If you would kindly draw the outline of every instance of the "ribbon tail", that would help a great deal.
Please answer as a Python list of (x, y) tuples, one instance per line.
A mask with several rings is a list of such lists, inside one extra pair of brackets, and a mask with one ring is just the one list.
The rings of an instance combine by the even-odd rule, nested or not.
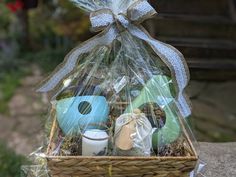
[(102, 32), (96, 36), (89, 40), (83, 43), (79, 46), (71, 51), (65, 58), (63, 63), (54, 71), (52, 75), (49, 76), (49, 80), (48, 78), (44, 83), (37, 91), (38, 92), (48, 92), (52, 90), (69, 74), (73, 71), (78, 61), (77, 61), (80, 55), (86, 53), (90, 52), (92, 50), (97, 46), (102, 45), (107, 45), (111, 44), (118, 34), (116, 29), (114, 27), (110, 27), (110, 28)]
[(190, 77), (189, 70), (183, 56), (178, 50), (173, 47), (169, 45), (153, 39), (143, 27), (138, 27), (131, 24), (128, 29), (129, 32), (134, 36), (142, 40), (147, 42), (152, 48), (157, 55), (161, 58), (163, 62), (167, 65), (171, 72), (173, 80), (174, 80), (176, 89), (178, 94), (176, 100), (176, 104), (181, 115), (185, 118), (191, 115), (191, 109), (190, 102), (185, 94), (185, 89), (189, 81)]
[(189, 105), (191, 105), (190, 101), (188, 97), (185, 93), (184, 90), (181, 94), (181, 91), (178, 96), (178, 98), (176, 104), (182, 116), (185, 117), (185, 118), (190, 116), (192, 112), (191, 110), (191, 106)]

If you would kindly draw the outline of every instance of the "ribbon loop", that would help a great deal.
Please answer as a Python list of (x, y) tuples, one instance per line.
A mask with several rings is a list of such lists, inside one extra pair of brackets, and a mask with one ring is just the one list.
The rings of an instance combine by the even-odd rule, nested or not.
[(131, 22), (140, 23), (141, 23), (146, 20), (150, 18), (154, 15), (157, 14), (156, 10), (145, 0), (141, 0), (143, 1), (137, 1), (137, 2), (133, 4), (128, 8), (127, 15)]
[(115, 21), (114, 16), (111, 10), (109, 9), (100, 9), (102, 10), (95, 11), (90, 13), (90, 21), (92, 26), (92, 30), (97, 32), (100, 31), (104, 30), (109, 26)]

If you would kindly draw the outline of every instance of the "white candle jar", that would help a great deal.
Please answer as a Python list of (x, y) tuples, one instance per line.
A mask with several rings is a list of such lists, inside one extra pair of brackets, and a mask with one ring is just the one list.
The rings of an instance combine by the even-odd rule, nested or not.
[(108, 141), (109, 137), (106, 131), (104, 130), (94, 129), (90, 129), (92, 130), (88, 130), (83, 134), (82, 143), (82, 156), (103, 156), (107, 155), (108, 149)]

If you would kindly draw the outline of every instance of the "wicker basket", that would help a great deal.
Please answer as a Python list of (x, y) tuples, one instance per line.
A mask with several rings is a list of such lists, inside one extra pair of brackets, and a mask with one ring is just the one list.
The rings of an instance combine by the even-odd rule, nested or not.
[[(185, 177), (189, 176), (189, 174), (195, 167), (197, 163), (198, 157), (193, 145), (183, 125), (183, 123), (180, 119), (181, 126), (183, 127), (183, 132), (191, 151), (190, 156), (182, 157), (154, 157), (156, 156), (148, 157), (133, 157), (111, 156), (92, 156), (88, 157), (82, 156), (47, 156), (47, 160), (48, 166), (50, 173), (53, 177)], [(55, 117), (52, 127), (50, 137), (50, 142), (48, 147), (48, 151), (49, 151), (52, 139), (58, 127), (56, 118)], [(123, 107), (121, 103), (121, 109)]]

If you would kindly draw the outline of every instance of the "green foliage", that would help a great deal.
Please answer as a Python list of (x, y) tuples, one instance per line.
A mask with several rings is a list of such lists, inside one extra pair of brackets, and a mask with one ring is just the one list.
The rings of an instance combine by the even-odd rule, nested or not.
[(10, 35), (8, 33), (8, 29), (11, 21), (12, 19), (12, 15), (8, 9), (6, 8), (5, 4), (1, 3), (0, 4), (0, 38)]
[(12, 150), (8, 148), (5, 144), (1, 143), (0, 144), (0, 176), (3, 177), (20, 177), (20, 171), (21, 165), (29, 163), (24, 156), (18, 155)]
[(89, 24), (88, 16), (69, 1), (60, 0), (56, 1), (52, 1), (42, 0), (36, 9), (28, 11), (29, 15), (29, 33), (30, 31), (29, 43), (30, 47), (26, 47), (23, 51), (22, 41), (17, 40), (17, 36), (14, 32), (17, 27), (21, 28), (18, 14), (14, 14), (9, 11), (4, 3), (0, 3), (0, 78), (0, 113), (7, 113), (8, 103), (15, 91), (20, 85), (20, 79), (26, 74), (25, 71), (32, 63), (40, 66), (44, 73), (51, 72), (58, 64), (62, 62), (65, 56), (72, 47), (75, 46), (75, 41), (78, 42), (79, 40), (83, 41), (89, 38), (90, 33), (88, 32)]
[[(90, 37), (89, 26), (90, 26), (88, 16), (72, 3), (68, 0), (68, 1), (61, 0), (55, 1), (49, 1), (43, 0), (38, 3), (38, 8), (28, 11), (28, 18), (29, 26), (28, 24), (29, 38), (29, 48), (40, 50), (47, 48), (54, 47), (63, 47), (69, 44), (79, 41), (83, 41)], [(4, 3), (0, 3), (0, 44), (2, 39), (16, 40), (19, 33), (17, 29), (23, 29), (22, 17), (20, 17), (18, 13), (14, 14), (9, 11)], [(25, 47), (21, 45), (23, 41), (18, 41), (18, 45), (22, 48)]]
[(8, 103), (12, 97), (14, 95), (15, 91), (20, 84), (20, 79), (25, 73), (22, 71), (15, 71), (17, 72), (13, 72), (5, 74), (2, 78), (0, 78), (1, 85), (0, 86), (0, 91), (1, 95), (0, 96), (0, 113), (7, 113), (8, 111)]
[(37, 64), (41, 68), (44, 73), (46, 73), (50, 72), (55, 69), (58, 64), (62, 62), (66, 54), (69, 51), (63, 48), (58, 48), (56, 49), (47, 49), (36, 52), (30, 52), (23, 54), (20, 56), (20, 60), (25, 62), (29, 64), (32, 63)]
[(8, 58), (6, 59), (0, 58), (0, 92), (0, 113), (4, 113), (4, 114), (8, 113), (8, 103), (14, 94), (16, 89), (20, 86), (20, 79), (29, 73), (28, 67), (26, 66), (29, 66), (33, 64), (37, 64), (41, 68), (44, 73), (46, 73), (50, 72), (55, 69), (58, 64), (62, 62), (68, 50), (61, 48), (53, 49), (49, 48), (51, 49), (46, 49), (41, 51), (37, 51), (22, 53), (18, 56), (15, 58)]
[(49, 41), (53, 39), (56, 40), (59, 38), (66, 38), (72, 41), (76, 41), (83, 40), (90, 36), (89, 29), (89, 20), (87, 15), (69, 1), (60, 0), (56, 1), (48, 1), (44, 0), (42, 4), (41, 2), (36, 10), (30, 11), (29, 16), (29, 23), (31, 38), (33, 38), (36, 45), (39, 44), (45, 43), (45, 41)]

